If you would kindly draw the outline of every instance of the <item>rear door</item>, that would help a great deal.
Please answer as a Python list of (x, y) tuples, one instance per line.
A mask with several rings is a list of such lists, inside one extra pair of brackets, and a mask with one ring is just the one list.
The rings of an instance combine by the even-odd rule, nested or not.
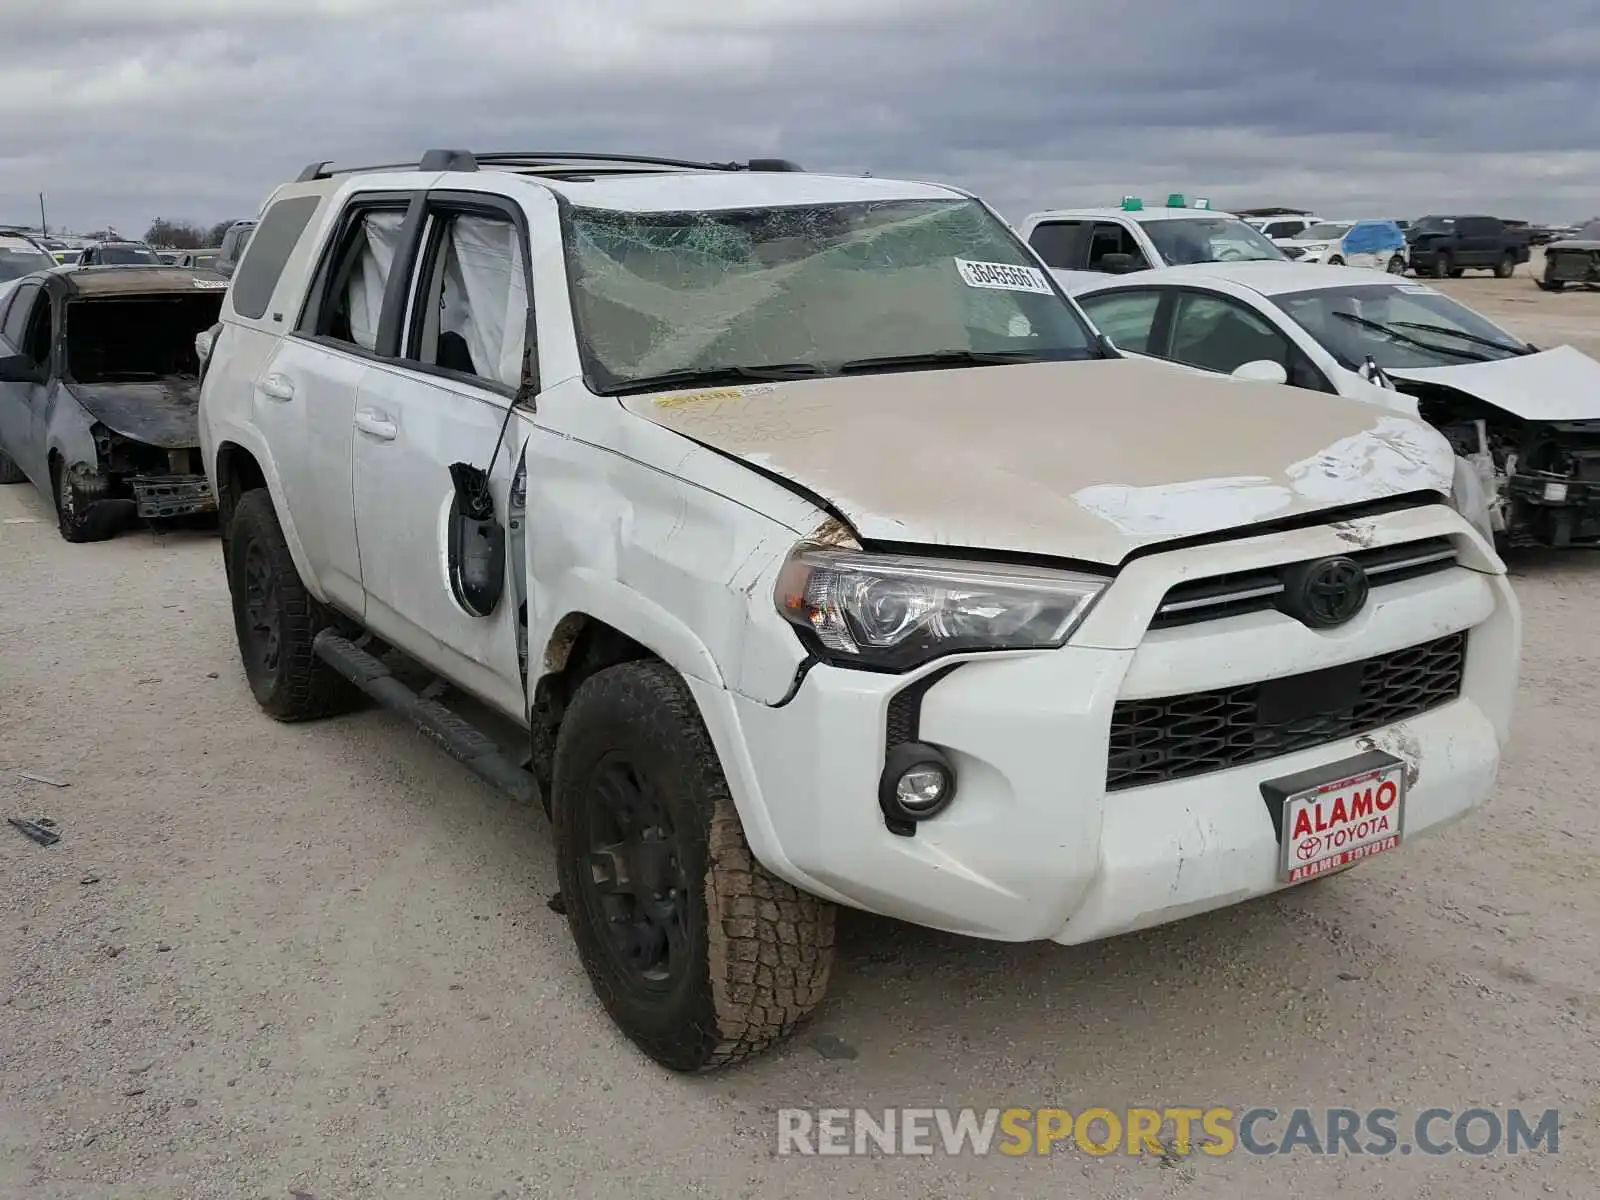
[(1482, 267), (1494, 265), (1500, 257), (1503, 238), (1503, 225), (1496, 218), (1468, 217), (1458, 221), (1459, 243), (1458, 265)]
[[(359, 389), (371, 366), (380, 359), (380, 324), (386, 291), (412, 195), (405, 193), (357, 193), (347, 205), (327, 243), (293, 335), (279, 339), (254, 382), (256, 420), (272, 446), (282, 489), (297, 536), (325, 597), (353, 616), (362, 616), (364, 595), (353, 508), (354, 421)], [(262, 220), (234, 283), (236, 291), (244, 286), (256, 256), (270, 250), (276, 234), (271, 209)]]
[[(474, 549), (490, 547), (490, 526), (505, 527), (512, 481), (521, 453), (521, 423), (513, 409), (531, 359), (530, 283), (525, 220), (514, 204), (487, 193), (430, 193), (410, 279), (410, 296), (396, 358), (372, 364), (362, 379), (354, 413), (355, 516), (366, 602), (365, 621), (373, 631), (508, 715), (523, 719), (526, 709), (518, 645), (518, 613), (509, 555), (497, 563), (474, 559)], [(459, 471), (465, 482), (485, 488), (494, 510), (489, 527), (468, 522), (455, 477)]]

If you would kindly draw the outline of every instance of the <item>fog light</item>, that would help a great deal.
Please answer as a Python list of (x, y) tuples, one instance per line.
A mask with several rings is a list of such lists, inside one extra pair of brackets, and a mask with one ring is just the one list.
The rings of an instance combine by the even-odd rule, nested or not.
[(1548, 482), (1544, 485), (1543, 498), (1546, 502), (1558, 503), (1565, 502), (1568, 495), (1568, 485), (1564, 482)]
[(892, 832), (910, 834), (915, 823), (927, 820), (945, 810), (954, 798), (956, 782), (953, 764), (943, 751), (931, 745), (913, 742), (896, 745), (889, 750), (879, 787), (880, 804)]

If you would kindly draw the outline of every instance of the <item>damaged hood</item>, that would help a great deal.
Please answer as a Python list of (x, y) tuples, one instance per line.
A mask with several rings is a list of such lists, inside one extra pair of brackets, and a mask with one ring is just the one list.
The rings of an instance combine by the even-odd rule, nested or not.
[(113, 431), (131, 440), (166, 449), (178, 449), (198, 446), (198, 381), (187, 376), (159, 380), (86, 384), (70, 382), (63, 385), (89, 415)]
[(874, 374), (627, 397), (621, 403), (641, 417), (790, 480), (829, 501), (869, 540), (1016, 551), (1115, 565), (1143, 545), (1421, 490), (1449, 493), (1455, 458), (1441, 435), (1416, 420), (1375, 412), (1371, 405), (1278, 386), (1176, 372), (1163, 365), (1127, 359)]
[(1411, 369), (1384, 369), (1392, 378), (1451, 387), (1528, 421), (1567, 421), (1600, 420), (1600, 363), (1568, 345), (1528, 355), (1489, 362)]

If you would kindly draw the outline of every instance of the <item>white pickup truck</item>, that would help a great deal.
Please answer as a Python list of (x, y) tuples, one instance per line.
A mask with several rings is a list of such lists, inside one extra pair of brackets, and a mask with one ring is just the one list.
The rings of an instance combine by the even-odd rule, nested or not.
[[(813, 1010), (828, 983), (837, 904), (982, 938), (1082, 943), (1315, 881), (1448, 825), (1486, 801), (1508, 736), (1521, 624), (1501, 560), (1449, 504), (1453, 457), (1445, 438), (1419, 422), (1360, 403), (1126, 359), (1099, 336), (1000, 217), (972, 195), (934, 184), (808, 174), (783, 162), (696, 164), (657, 159), (440, 150), (393, 168), (338, 172), (319, 162), (271, 195), (230, 284), (202, 386), (200, 441), (222, 514), (224, 555), (244, 673), (261, 708), (282, 721), (316, 718), (374, 699), (403, 713), (475, 772), (551, 814), (561, 894), (580, 957), (605, 1010), (643, 1051), (674, 1070), (717, 1068), (772, 1046)], [(486, 705), (517, 731), (508, 742), (463, 716)], [(435, 680), (420, 691), (403, 680), (418, 665)]]
[(1184, 205), (1180, 196), (1171, 197), (1167, 207), (1146, 207), (1136, 198), (1127, 198), (1121, 207), (1054, 210), (1032, 213), (1020, 225), (1020, 233), (1069, 292), (1086, 283), (1103, 281), (1106, 274), (1125, 274), (1152, 268), (1210, 262), (1288, 261), (1288, 256), (1258, 229), (1230, 213)]

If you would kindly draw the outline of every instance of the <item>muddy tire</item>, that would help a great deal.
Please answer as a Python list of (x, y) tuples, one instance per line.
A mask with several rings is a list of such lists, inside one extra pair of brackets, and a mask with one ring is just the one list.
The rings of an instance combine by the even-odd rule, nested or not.
[(1503, 279), (1513, 277), (1517, 263), (1513, 256), (1507, 255), (1500, 260), (1494, 267), (1495, 277)]
[(1443, 252), (1437, 252), (1432, 265), (1431, 274), (1433, 278), (1442, 279), (1451, 275), (1452, 269), (1450, 256)]
[(74, 482), (58, 458), (52, 461), (50, 466), (53, 500), (56, 511), (60, 536), (66, 541), (73, 544), (110, 540), (117, 531), (117, 523), (104, 505), (99, 512), (90, 507), (91, 499), (85, 496)]
[(833, 957), (834, 907), (770, 875), (751, 855), (709, 735), (680, 676), (660, 661), (642, 660), (607, 668), (582, 683), (566, 712), (559, 733), (553, 793), (555, 843), (562, 897), (581, 959), (603, 1007), (630, 1040), (658, 1063), (679, 1072), (707, 1071), (734, 1064), (778, 1044), (808, 1016), (824, 996)]
[(227, 573), (241, 659), (252, 691), (262, 709), (282, 722), (306, 720), (348, 711), (362, 704), (361, 691), (313, 654), (315, 634), (336, 622), (307, 591), (298, 574), (267, 490), (257, 489), (243, 494), (234, 510), (227, 547)]
[(1401, 276), (1405, 275), (1407, 267), (1406, 262), (1401, 256), (1397, 255), (1391, 257), (1386, 266), (1386, 273)]

